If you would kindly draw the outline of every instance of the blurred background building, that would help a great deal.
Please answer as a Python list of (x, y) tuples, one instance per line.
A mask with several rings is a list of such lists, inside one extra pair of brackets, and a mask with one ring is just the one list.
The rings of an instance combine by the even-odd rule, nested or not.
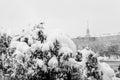
[(106, 34), (108, 35), (96, 36), (98, 37), (92, 36), (90, 34), (90, 30), (88, 25), (87, 24), (86, 35), (83, 37), (79, 36), (75, 38), (72, 39), (75, 43), (77, 47), (77, 49), (82, 49), (87, 46), (91, 48), (96, 52), (97, 52), (102, 56), (108, 56), (115, 55), (120, 56), (120, 34), (113, 34), (115, 35), (109, 34), (110, 35)]

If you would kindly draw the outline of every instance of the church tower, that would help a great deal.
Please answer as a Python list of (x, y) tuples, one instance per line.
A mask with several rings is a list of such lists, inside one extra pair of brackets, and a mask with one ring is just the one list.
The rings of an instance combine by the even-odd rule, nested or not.
[(87, 22), (87, 26), (86, 33), (86, 37), (90, 37), (90, 33), (88, 21)]

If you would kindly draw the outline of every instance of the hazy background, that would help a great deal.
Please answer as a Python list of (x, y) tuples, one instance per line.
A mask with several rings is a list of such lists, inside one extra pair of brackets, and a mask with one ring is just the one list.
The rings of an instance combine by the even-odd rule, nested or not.
[(91, 35), (100, 35), (104, 33), (116, 33), (120, 32), (120, 0), (0, 0), (0, 28), (8, 29), (4, 31), (6, 31), (10, 33), (13, 32), (17, 32), (24, 28), (26, 28), (35, 24), (37, 24), (42, 21), (45, 22), (45, 28), (49, 28), (47, 29), (53, 28), (57, 28), (62, 29), (67, 33), (68, 33), (70, 37), (74, 37), (86, 35), (85, 34), (87, 22), (88, 20)]

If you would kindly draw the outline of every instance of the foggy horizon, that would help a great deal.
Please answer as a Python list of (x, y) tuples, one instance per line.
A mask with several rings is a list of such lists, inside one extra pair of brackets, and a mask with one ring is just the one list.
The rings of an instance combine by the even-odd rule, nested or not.
[(117, 33), (116, 34), (120, 32), (120, 1), (118, 0), (98, 0), (100, 1), (94, 0), (52, 0), (24, 0), (10, 0), (12, 1), (6, 0), (1, 0), (0, 3), (0, 28), (3, 27), (8, 33), (17, 32), (25, 28), (25, 29), (29, 27), (30, 26), (32, 26), (41, 22), (42, 22), (46, 23), (44, 24), (45, 28), (50, 29), (56, 29), (56, 28), (60, 29), (64, 31), (71, 37), (85, 36), (86, 34), (87, 22), (88, 20), (88, 23), (90, 31), (90, 35), (94, 36), (95, 35), (100, 35), (109, 33), (113, 34)]

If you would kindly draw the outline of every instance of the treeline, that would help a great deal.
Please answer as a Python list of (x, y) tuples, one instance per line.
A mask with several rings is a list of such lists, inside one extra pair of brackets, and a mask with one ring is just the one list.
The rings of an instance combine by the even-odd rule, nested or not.
[(102, 40), (102, 37), (101, 39), (97, 38), (93, 37), (95, 38), (89, 38), (91, 39), (87, 38), (74, 38), (73, 40), (77, 47), (77, 49), (81, 49), (80, 50), (86, 47), (87, 46), (88, 46), (94, 51), (98, 53), (99, 53), (100, 56), (105, 56), (109, 57), (113, 55), (116, 56), (114, 55), (119, 56), (120, 56), (120, 40), (118, 39), (119, 40), (115, 39), (111, 40), (110, 39)]

